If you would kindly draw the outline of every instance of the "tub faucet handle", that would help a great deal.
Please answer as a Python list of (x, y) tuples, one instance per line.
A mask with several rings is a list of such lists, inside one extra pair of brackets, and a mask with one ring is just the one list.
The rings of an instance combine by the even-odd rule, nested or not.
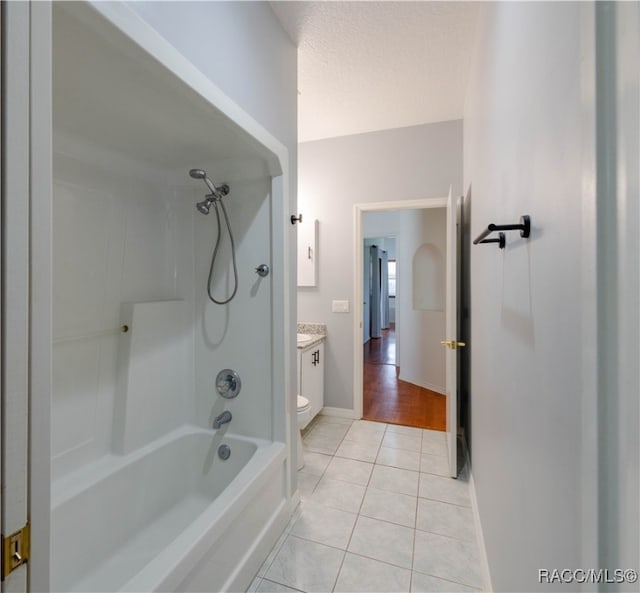
[(232, 419), (232, 415), (230, 411), (226, 410), (223, 412), (214, 419), (213, 426), (214, 429), (219, 429), (224, 424), (230, 423)]
[(237, 396), (241, 389), (241, 381), (237, 372), (231, 369), (224, 369), (219, 372), (216, 378), (216, 390), (218, 394), (227, 399), (231, 399)]

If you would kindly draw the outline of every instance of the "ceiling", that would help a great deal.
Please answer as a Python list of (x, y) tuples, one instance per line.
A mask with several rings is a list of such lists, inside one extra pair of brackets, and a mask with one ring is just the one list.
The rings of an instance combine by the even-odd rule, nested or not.
[(282, 2), (274, 1), (271, 6), (298, 49), (298, 134), (300, 142), (461, 118), (477, 21), (480, 8), (475, 2), (350, 2), (336, 1)]

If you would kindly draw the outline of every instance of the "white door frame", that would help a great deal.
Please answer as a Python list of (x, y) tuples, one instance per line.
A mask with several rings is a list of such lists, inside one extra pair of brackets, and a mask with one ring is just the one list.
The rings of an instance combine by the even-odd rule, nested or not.
[(366, 212), (439, 208), (447, 208), (447, 197), (435, 197), (418, 199), (354, 204), (354, 258), (353, 262), (354, 270), (353, 277), (354, 281), (353, 294), (354, 311), (353, 320), (353, 417), (361, 420), (363, 413), (363, 360), (362, 337), (363, 297), (362, 291), (363, 261), (363, 216)]
[(28, 561), (9, 574), (2, 584), (2, 592), (48, 590), (49, 550), (49, 419), (48, 415), (50, 391), (50, 278), (42, 268), (32, 263), (49, 259), (51, 142), (51, 7), (49, 3), (8, 3), (3, 8), (3, 47), (6, 51), (4, 77), (3, 152), (3, 235), (2, 274), (4, 286), (3, 313), (4, 329), (2, 400), (3, 404), (3, 473), (2, 528), (5, 535), (15, 532), (29, 521), (31, 529), (31, 543)]

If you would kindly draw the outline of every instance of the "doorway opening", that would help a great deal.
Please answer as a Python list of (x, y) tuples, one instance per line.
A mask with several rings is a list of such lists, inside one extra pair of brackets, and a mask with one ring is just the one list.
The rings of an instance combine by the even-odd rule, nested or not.
[[(354, 300), (362, 305), (358, 313), (354, 377), (354, 411), (356, 416), (369, 420), (446, 431), (446, 402), (444, 376), (444, 352), (439, 342), (444, 332), (444, 220), (446, 198), (429, 199), (356, 206), (356, 277), (360, 293)], [(440, 269), (417, 268), (427, 243), (421, 221), (437, 215), (442, 218)], [(422, 281), (415, 286), (435, 286), (434, 282), (422, 282), (427, 275), (440, 274), (437, 290), (426, 295), (414, 289), (414, 277)], [(429, 345), (423, 335), (422, 322), (432, 328)], [(407, 240), (407, 234), (413, 233), (412, 242)], [(408, 232), (405, 224), (413, 225)]]

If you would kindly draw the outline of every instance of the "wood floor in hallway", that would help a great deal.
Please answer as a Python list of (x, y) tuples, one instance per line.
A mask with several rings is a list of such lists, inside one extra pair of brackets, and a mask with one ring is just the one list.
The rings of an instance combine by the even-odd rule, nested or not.
[(370, 339), (364, 346), (363, 401), (363, 419), (444, 431), (446, 427), (446, 396), (398, 379), (399, 367), (395, 366), (396, 339), (395, 330), (392, 326), (389, 330), (382, 330), (382, 338)]

